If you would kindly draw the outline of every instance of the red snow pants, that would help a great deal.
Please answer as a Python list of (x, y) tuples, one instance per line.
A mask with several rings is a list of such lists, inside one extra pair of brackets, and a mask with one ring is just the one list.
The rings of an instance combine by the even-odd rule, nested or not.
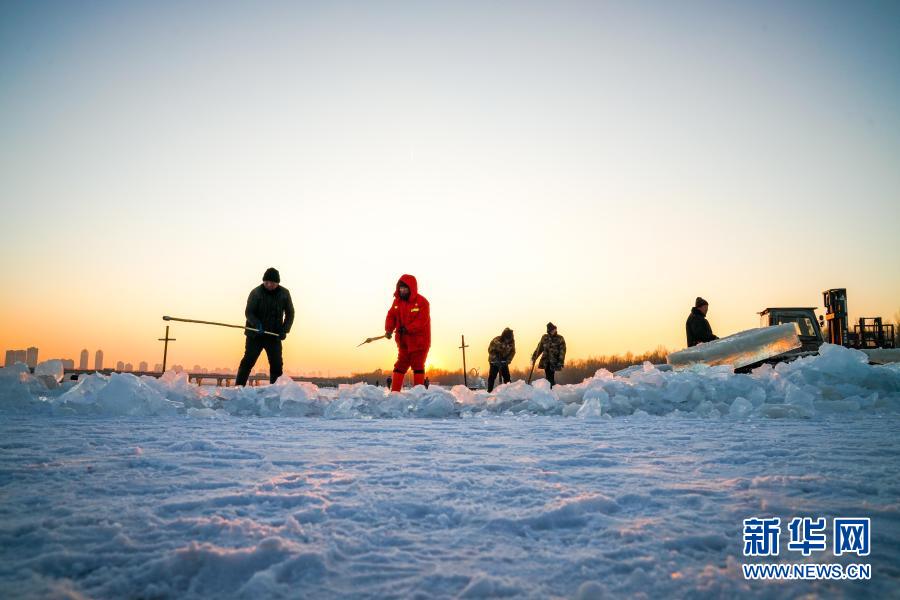
[(406, 372), (411, 366), (413, 370), (414, 385), (423, 385), (425, 376), (425, 366), (428, 350), (410, 352), (404, 346), (398, 346), (399, 353), (393, 371), (391, 391), (401, 391)]

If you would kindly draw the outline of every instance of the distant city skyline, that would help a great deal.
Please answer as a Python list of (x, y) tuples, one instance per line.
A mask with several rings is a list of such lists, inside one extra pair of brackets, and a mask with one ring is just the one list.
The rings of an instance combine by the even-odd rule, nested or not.
[[(10, 367), (19, 362), (26, 364), (32, 369), (41, 361), (37, 361), (40, 351), (38, 347), (33, 346), (26, 349), (9, 349), (5, 351), (4, 367)], [(168, 366), (167, 370), (200, 374), (236, 375), (237, 367), (206, 367), (196, 363), (189, 371), (183, 365), (175, 363)], [(145, 360), (139, 361), (137, 370), (134, 369), (134, 363), (123, 360), (117, 360), (114, 371), (149, 373), (149, 362)], [(330, 377), (331, 371), (292, 369), (285, 369), (285, 375), (301, 377)], [(98, 349), (94, 356), (94, 370), (102, 372), (104, 363), (104, 353), (103, 349)], [(79, 352), (79, 370), (89, 370), (87, 364), (90, 353), (88, 349), (84, 348)], [(63, 364), (64, 369), (71, 370), (75, 368), (75, 360), (70, 358), (56, 358), (51, 360), (60, 360)], [(268, 369), (264, 361), (252, 370), (253, 374), (267, 373)], [(152, 372), (158, 373), (162, 371), (162, 364), (157, 362)], [(29, 357), (35, 360), (35, 364), (28, 364)]]
[[(26, 349), (9, 349), (5, 351), (5, 357), (4, 366), (11, 366), (18, 362), (23, 363), (33, 369), (39, 362), (39, 348), (33, 346)], [(231, 374), (237, 370), (233, 368), (211, 368), (195, 365), (191, 372)], [(89, 370), (88, 366), (90, 353), (88, 349), (84, 348), (79, 352), (79, 370)], [(104, 358), (104, 353), (102, 349), (95, 351), (94, 370), (103, 370)], [(116, 362), (116, 370), (123, 371), (134, 371), (134, 363), (130, 361), (120, 360)], [(74, 369), (75, 359), (65, 358), (50, 359), (51, 360), (62, 360), (66, 369)], [(138, 363), (137, 372), (149, 372), (149, 362), (141, 359)], [(153, 372), (162, 372), (162, 363), (155, 363)], [(181, 365), (171, 365), (169, 369), (178, 371), (185, 370)]]
[[(12, 366), (19, 361), (33, 369), (39, 364), (40, 348), (32, 346), (25, 349), (6, 349), (5, 354), (4, 367)], [(90, 352), (86, 347), (79, 352), (78, 369), (83, 370), (90, 370), (89, 364)], [(104, 352), (101, 348), (94, 353), (94, 370), (101, 371), (104, 367)], [(116, 370), (123, 371), (134, 371), (134, 362), (121, 360), (116, 362)], [(62, 360), (65, 369), (75, 369), (75, 360), (70, 358), (59, 357), (51, 360)], [(149, 372), (149, 362), (141, 359), (138, 363), (137, 372)], [(156, 363), (154, 372), (160, 372), (162, 368), (162, 363)]]
[[(9, 349), (5, 351), (5, 357), (4, 366), (9, 367), (18, 362), (24, 363), (33, 369), (39, 362), (40, 349), (34, 345), (25, 349)], [(235, 375), (237, 371), (236, 366), (222, 367), (206, 367), (197, 363), (190, 370), (179, 364), (169, 364), (166, 369), (177, 372), (189, 372), (193, 374), (208, 374)], [(158, 373), (162, 372), (162, 363), (154, 363), (153, 371), (149, 370), (149, 362), (145, 360), (138, 361), (136, 370), (132, 361), (118, 360), (112, 370), (123, 372)], [(331, 377), (331, 370), (309, 369), (310, 370), (285, 368), (284, 373), (291, 376), (304, 377)], [(79, 352), (78, 369), (87, 371), (91, 370), (88, 365), (90, 353), (86, 347)], [(94, 355), (94, 371), (103, 371), (105, 355), (103, 349), (97, 349)], [(62, 360), (65, 369), (75, 369), (74, 359), (60, 357), (46, 360)], [(268, 369), (265, 362), (261, 362), (252, 370), (253, 374), (267, 373)], [(373, 367), (380, 368), (384, 365)]]
[(11, 366), (18, 362), (23, 363), (33, 369), (38, 363), (39, 349), (36, 347), (29, 347), (26, 349), (10, 349), (5, 351), (5, 357), (4, 366)]

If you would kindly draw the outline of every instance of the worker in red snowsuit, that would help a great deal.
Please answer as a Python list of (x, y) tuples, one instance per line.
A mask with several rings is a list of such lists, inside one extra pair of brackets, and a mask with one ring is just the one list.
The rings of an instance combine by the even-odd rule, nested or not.
[(417, 282), (414, 276), (405, 274), (401, 276), (396, 286), (393, 303), (387, 314), (385, 324), (385, 334), (389, 340), (396, 331), (396, 341), (398, 348), (398, 357), (394, 367), (391, 387), (392, 391), (400, 391), (407, 371), (412, 366), (415, 385), (423, 385), (425, 377), (425, 364), (431, 341), (430, 306), (428, 300), (418, 293)]

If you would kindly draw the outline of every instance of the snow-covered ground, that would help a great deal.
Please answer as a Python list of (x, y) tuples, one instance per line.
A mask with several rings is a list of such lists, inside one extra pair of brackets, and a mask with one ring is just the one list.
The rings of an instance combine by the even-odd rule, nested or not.
[[(838, 595), (900, 597), (900, 367), (869, 367), (852, 351), (830, 348), (822, 356), (739, 377), (722, 368), (663, 372), (647, 366), (618, 377), (604, 372), (578, 386), (504, 386), (497, 395), (435, 388), (391, 396), (365, 385), (326, 391), (286, 382), (267, 388), (223, 391), (217, 396), (172, 375), (161, 381), (126, 376), (88, 377), (74, 387), (4, 369), (0, 374), (0, 597), (78, 596), (106, 598), (207, 597), (697, 597)], [(872, 580), (865, 582), (746, 582), (742, 575), (742, 520), (757, 516), (872, 517)], [(844, 563), (827, 552), (805, 560)], [(781, 553), (781, 561), (802, 562), (802, 555)]]
[[(607, 421), (532, 417), (456, 420), (192, 419), (11, 417), (0, 425), (0, 595), (44, 597), (49, 592), (77, 591), (89, 597), (411, 597), (564, 596), (729, 597), (736, 593), (796, 598), (810, 591), (896, 597), (900, 579), (900, 445), (897, 418), (733, 421), (632, 417)], [(741, 580), (742, 519), (754, 516), (870, 516), (873, 520), (872, 581), (860, 582), (753, 584)]]

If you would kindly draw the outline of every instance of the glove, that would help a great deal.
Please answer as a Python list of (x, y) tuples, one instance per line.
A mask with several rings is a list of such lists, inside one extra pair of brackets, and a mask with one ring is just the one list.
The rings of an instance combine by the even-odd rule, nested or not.
[(398, 330), (398, 334), (399, 333), (403, 335), (407, 334), (408, 332), (407, 328), (405, 326), (401, 325)]
[(286, 332), (282, 332), (279, 337), (282, 341), (286, 339), (287, 334)]
[(263, 335), (264, 333), (264, 329), (262, 324), (261, 323), (258, 325), (256, 330), (259, 335)]
[(388, 339), (392, 339), (393, 333), (394, 332), (389, 331), (385, 333), (385, 337)]

